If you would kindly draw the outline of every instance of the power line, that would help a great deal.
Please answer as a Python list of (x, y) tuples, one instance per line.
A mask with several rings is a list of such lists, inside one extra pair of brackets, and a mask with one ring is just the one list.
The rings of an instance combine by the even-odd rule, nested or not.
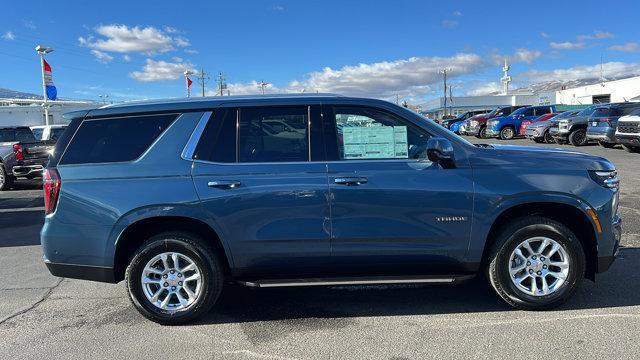
[(196, 73), (196, 77), (200, 83), (201, 85), (202, 96), (204, 97), (205, 95), (205, 83), (210, 80), (210, 78), (207, 73), (205, 73), (204, 69), (201, 69), (200, 73)]

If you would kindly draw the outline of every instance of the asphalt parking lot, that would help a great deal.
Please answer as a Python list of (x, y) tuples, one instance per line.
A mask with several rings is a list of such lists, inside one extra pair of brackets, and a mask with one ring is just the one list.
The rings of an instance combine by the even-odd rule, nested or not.
[[(572, 299), (558, 310), (545, 312), (528, 312), (512, 310), (498, 299), (480, 280), (454, 286), (377, 286), (269, 289), (254, 290), (230, 285), (224, 292), (217, 308), (203, 321), (190, 326), (164, 327), (143, 319), (130, 304), (123, 284), (114, 285), (56, 278), (50, 275), (42, 263), (38, 236), (43, 215), (40, 185), (36, 180), (22, 185), (18, 189), (0, 193), (0, 266), (2, 273), (0, 288), (0, 358), (135, 358), (188, 358), (274, 359), (343, 358), (368, 359), (481, 358), (640, 358), (640, 237), (640, 154), (631, 154), (619, 149), (606, 149), (596, 146), (587, 146), (577, 150), (608, 158), (616, 164), (622, 182), (620, 212), (624, 220), (623, 246), (620, 257), (608, 272), (598, 275), (596, 283), (585, 281)], [(527, 139), (499, 143), (534, 145)], [(574, 149), (570, 146), (536, 145)]]

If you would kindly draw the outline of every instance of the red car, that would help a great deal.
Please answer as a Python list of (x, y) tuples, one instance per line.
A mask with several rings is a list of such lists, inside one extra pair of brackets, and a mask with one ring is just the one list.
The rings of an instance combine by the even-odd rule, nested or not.
[(546, 121), (555, 116), (559, 114), (560, 113), (549, 113), (541, 116), (533, 120), (528, 120), (522, 121), (519, 131), (519, 135), (521, 136), (525, 136), (526, 128), (528, 124), (544, 121)]

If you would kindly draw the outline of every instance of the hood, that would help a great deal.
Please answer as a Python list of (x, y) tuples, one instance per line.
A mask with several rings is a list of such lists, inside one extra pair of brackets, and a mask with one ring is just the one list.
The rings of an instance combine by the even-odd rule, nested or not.
[(615, 169), (615, 165), (605, 158), (600, 157), (576, 151), (553, 148), (548, 148), (528, 146), (491, 144), (491, 147), (483, 148), (478, 148), (477, 155), (473, 157), (472, 164), (475, 166), (504, 166), (512, 168), (514, 167), (528, 169), (550, 169), (585, 170), (611, 171)]

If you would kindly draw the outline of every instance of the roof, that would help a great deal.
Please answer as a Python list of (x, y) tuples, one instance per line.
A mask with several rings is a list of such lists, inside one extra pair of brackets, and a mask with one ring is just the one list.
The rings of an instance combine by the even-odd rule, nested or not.
[(266, 102), (281, 105), (297, 105), (305, 103), (311, 103), (316, 104), (325, 101), (329, 102), (338, 99), (348, 101), (357, 101), (361, 103), (388, 103), (387, 101), (365, 98), (349, 97), (333, 94), (320, 93), (308, 94), (278, 94), (235, 96), (223, 96), (178, 98), (159, 100), (136, 101), (109, 105), (96, 109), (90, 111), (86, 116), (91, 117), (101, 117), (119, 115), (126, 113), (136, 113), (177, 112), (208, 110), (217, 107), (228, 104), (250, 106), (254, 105), (258, 106), (262, 105)]

